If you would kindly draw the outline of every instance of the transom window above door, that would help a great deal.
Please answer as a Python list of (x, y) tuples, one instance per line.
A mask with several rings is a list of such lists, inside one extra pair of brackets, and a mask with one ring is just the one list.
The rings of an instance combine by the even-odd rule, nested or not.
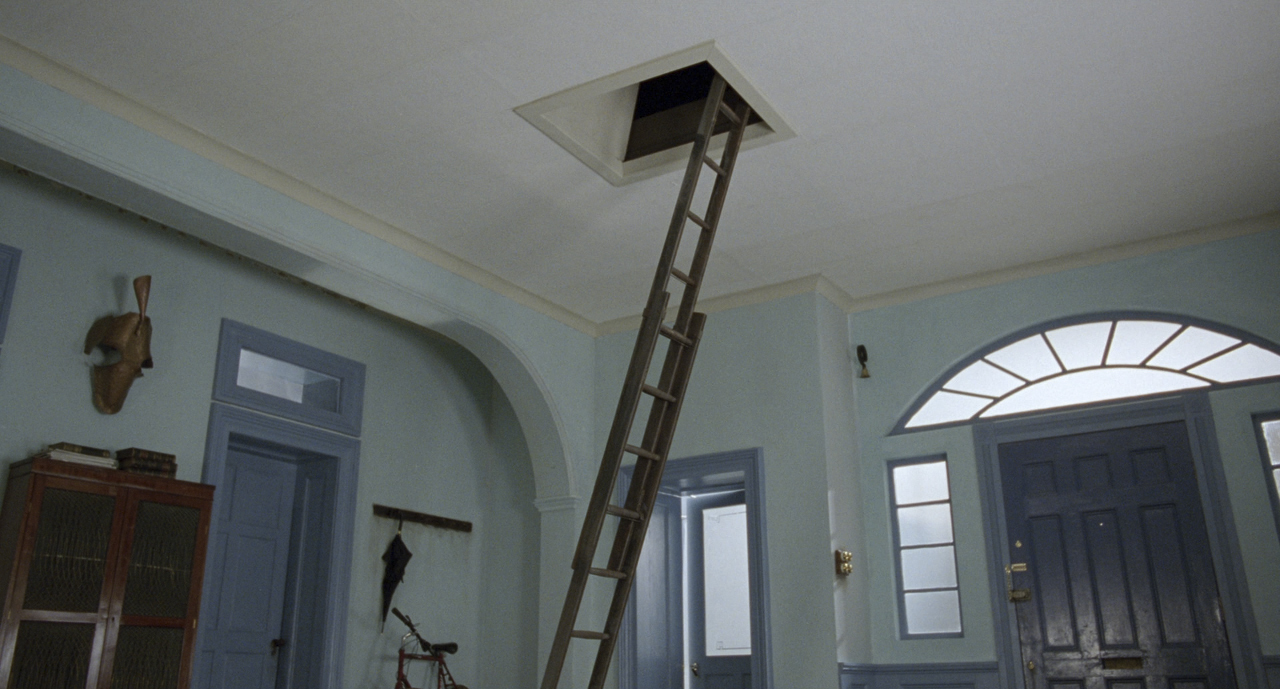
[(918, 399), (895, 429), (895, 433), (989, 418), (1197, 389), (1204, 389), (1280, 377), (1280, 349), (1274, 344), (1225, 326), (1160, 314), (1127, 314), (1121, 317), (1102, 315), (1057, 322), (1016, 333), (952, 368)]

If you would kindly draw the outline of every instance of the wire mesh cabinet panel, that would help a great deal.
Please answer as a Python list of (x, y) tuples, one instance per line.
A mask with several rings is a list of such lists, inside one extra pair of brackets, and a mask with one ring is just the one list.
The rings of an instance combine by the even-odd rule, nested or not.
[(0, 583), (5, 605), (0, 632), (0, 687), (11, 689), (184, 689), (189, 685), (213, 490), (212, 486), (38, 458), (11, 465), (0, 521), (0, 564)]

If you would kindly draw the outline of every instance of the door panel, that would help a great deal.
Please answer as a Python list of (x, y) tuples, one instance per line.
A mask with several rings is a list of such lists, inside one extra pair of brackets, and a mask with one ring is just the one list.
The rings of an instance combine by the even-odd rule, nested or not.
[(1226, 638), (1217, 607), (1217, 591), (1186, 429), (1180, 422), (1004, 444), (999, 449), (1013, 571), (1008, 575), (1012, 589), (1030, 588), (1030, 600), (1015, 604), (1023, 655), (1023, 672), (1027, 687), (1091, 689), (1180, 689), (1201, 686), (1232, 687), (1234, 680)]
[(276, 684), (277, 659), (271, 648), (271, 641), (280, 635), (284, 593), (290, 545), (296, 472), (295, 465), (231, 449), (227, 456), (222, 499), (215, 523), (210, 572), (212, 587), (204, 602), (204, 623), (199, 634), (201, 677), (213, 689), (273, 689)]
[[(699, 671), (692, 679), (693, 689), (746, 689), (751, 686), (751, 665), (749, 595), (746, 584), (747, 574), (745, 519), (745, 494), (741, 491), (687, 497), (685, 511), (688, 535), (689, 611), (689, 656), (691, 664), (696, 663)], [(704, 511), (742, 505), (742, 510), (726, 517), (732, 519), (740, 518), (744, 521), (740, 544), (730, 549), (708, 538), (704, 526)], [(731, 558), (736, 565), (730, 571), (719, 567), (723, 562), (707, 562), (708, 555), (714, 559)], [(716, 634), (717, 617), (721, 624), (730, 624), (727, 634)], [(732, 590), (734, 600), (717, 600), (726, 589)], [(709, 604), (726, 610), (718, 615), (713, 607), (709, 616)], [(708, 635), (708, 617), (713, 627)], [(740, 561), (736, 552), (739, 545), (741, 549)], [(710, 571), (715, 573), (711, 579), (706, 576)]]
[(640, 689), (683, 689), (683, 658), (683, 543), (681, 505), (679, 496), (659, 492), (650, 516), (648, 531), (638, 564), (635, 584), (632, 590), (632, 608), (635, 612), (635, 668), (636, 686)]

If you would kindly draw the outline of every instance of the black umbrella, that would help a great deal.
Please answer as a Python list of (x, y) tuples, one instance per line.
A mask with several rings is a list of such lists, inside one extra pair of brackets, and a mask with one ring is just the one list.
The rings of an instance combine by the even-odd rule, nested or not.
[(385, 569), (381, 587), (382, 591), (382, 607), (381, 614), (383, 627), (390, 607), (392, 597), (397, 587), (403, 580), (407, 564), (413, 556), (401, 538), (399, 528), (396, 534), (381, 557), (385, 563)]

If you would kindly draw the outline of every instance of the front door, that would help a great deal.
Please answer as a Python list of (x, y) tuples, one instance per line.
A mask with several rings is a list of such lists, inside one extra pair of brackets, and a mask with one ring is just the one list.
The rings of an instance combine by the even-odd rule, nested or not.
[(751, 628), (747, 520), (744, 491), (736, 490), (705, 495), (691, 495), (686, 499), (685, 510), (688, 531), (689, 623), (688, 655), (693, 689), (749, 689), (751, 685)]
[(227, 455), (219, 514), (215, 514), (209, 553), (213, 581), (208, 582), (199, 641), (197, 687), (212, 689), (275, 689), (280, 650), (272, 642), (280, 636), (290, 549), (297, 467), (290, 462), (275, 460), (231, 448)]
[(1184, 423), (1176, 422), (999, 445), (1011, 564), (1007, 580), (1017, 613), (1025, 687), (1050, 689), (1214, 689), (1236, 687), (1226, 638), (1189, 442)]

